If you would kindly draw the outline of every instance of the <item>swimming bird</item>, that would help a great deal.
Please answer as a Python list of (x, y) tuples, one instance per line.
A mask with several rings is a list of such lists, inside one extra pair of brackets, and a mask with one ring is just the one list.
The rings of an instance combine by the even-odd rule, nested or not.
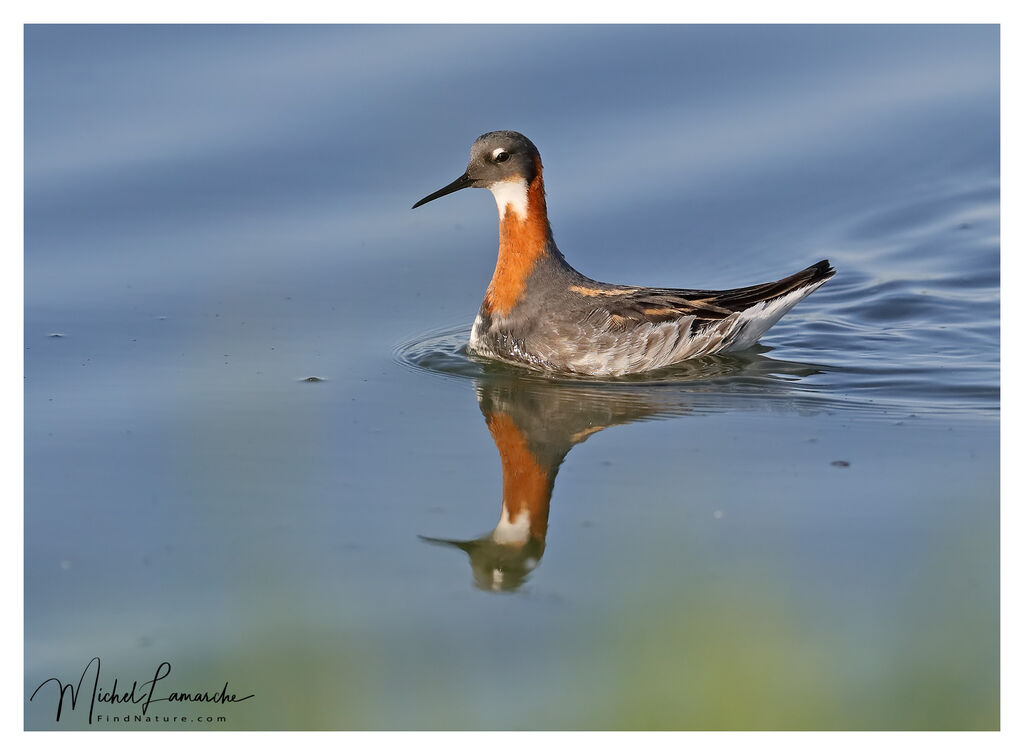
[(535, 144), (514, 130), (484, 133), (473, 143), (466, 172), (450, 184), (416, 202), (412, 209), (464, 188), (488, 188), (496, 200), (499, 217), (499, 247), (496, 267), (471, 331), (469, 352), (545, 372), (595, 376), (620, 376), (663, 368), (692, 358), (749, 348), (793, 306), (835, 274), (827, 259), (777, 281), (727, 290), (670, 289), (607, 284), (588, 278), (573, 268), (556, 247), (547, 214), (542, 162)]

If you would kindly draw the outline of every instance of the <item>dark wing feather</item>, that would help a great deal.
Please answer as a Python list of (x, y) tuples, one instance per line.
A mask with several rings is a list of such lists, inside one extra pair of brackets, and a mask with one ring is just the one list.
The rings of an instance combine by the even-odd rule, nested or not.
[(643, 288), (609, 298), (601, 303), (601, 308), (611, 317), (612, 322), (639, 321), (660, 322), (693, 316), (696, 326), (723, 319), (736, 312), (743, 311), (757, 303), (782, 297), (792, 292), (831, 278), (835, 271), (827, 260), (823, 260), (799, 272), (776, 281), (740, 288), (724, 290), (702, 290)]

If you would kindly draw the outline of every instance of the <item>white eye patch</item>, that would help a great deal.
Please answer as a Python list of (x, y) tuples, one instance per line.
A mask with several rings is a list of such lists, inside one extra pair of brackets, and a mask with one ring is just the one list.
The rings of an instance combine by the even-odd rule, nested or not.
[(492, 151), (492, 158), (495, 159), (501, 154), (506, 152), (506, 150), (502, 148), (498, 148)]

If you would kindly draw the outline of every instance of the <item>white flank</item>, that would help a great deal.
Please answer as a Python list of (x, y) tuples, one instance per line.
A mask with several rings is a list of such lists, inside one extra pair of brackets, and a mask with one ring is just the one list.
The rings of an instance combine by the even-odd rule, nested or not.
[(759, 303), (741, 312), (738, 323), (740, 328), (739, 335), (736, 339), (728, 344), (722, 351), (737, 351), (750, 347), (787, 312), (794, 306), (826, 281), (822, 280), (816, 283), (797, 290), (777, 299)]
[(512, 211), (524, 220), (527, 216), (527, 184), (524, 179), (519, 178), (495, 183), (488, 187), (494, 196), (498, 208), (499, 216), (502, 219), (510, 206)]

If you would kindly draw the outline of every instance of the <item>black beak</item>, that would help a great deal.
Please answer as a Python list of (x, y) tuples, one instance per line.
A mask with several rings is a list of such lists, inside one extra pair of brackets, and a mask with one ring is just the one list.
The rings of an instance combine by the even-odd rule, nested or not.
[(413, 209), (441, 197), (459, 190), (472, 186), (473, 180), (467, 174), (464, 174), (448, 185), (423, 198), (414, 204), (412, 208)]
[(450, 540), (438, 538), (434, 538), (421, 535), (418, 535), (419, 539), (425, 542), (433, 544), (457, 548), (462, 550), (467, 553), (471, 553), (477, 543), (471, 540), (467, 541)]

